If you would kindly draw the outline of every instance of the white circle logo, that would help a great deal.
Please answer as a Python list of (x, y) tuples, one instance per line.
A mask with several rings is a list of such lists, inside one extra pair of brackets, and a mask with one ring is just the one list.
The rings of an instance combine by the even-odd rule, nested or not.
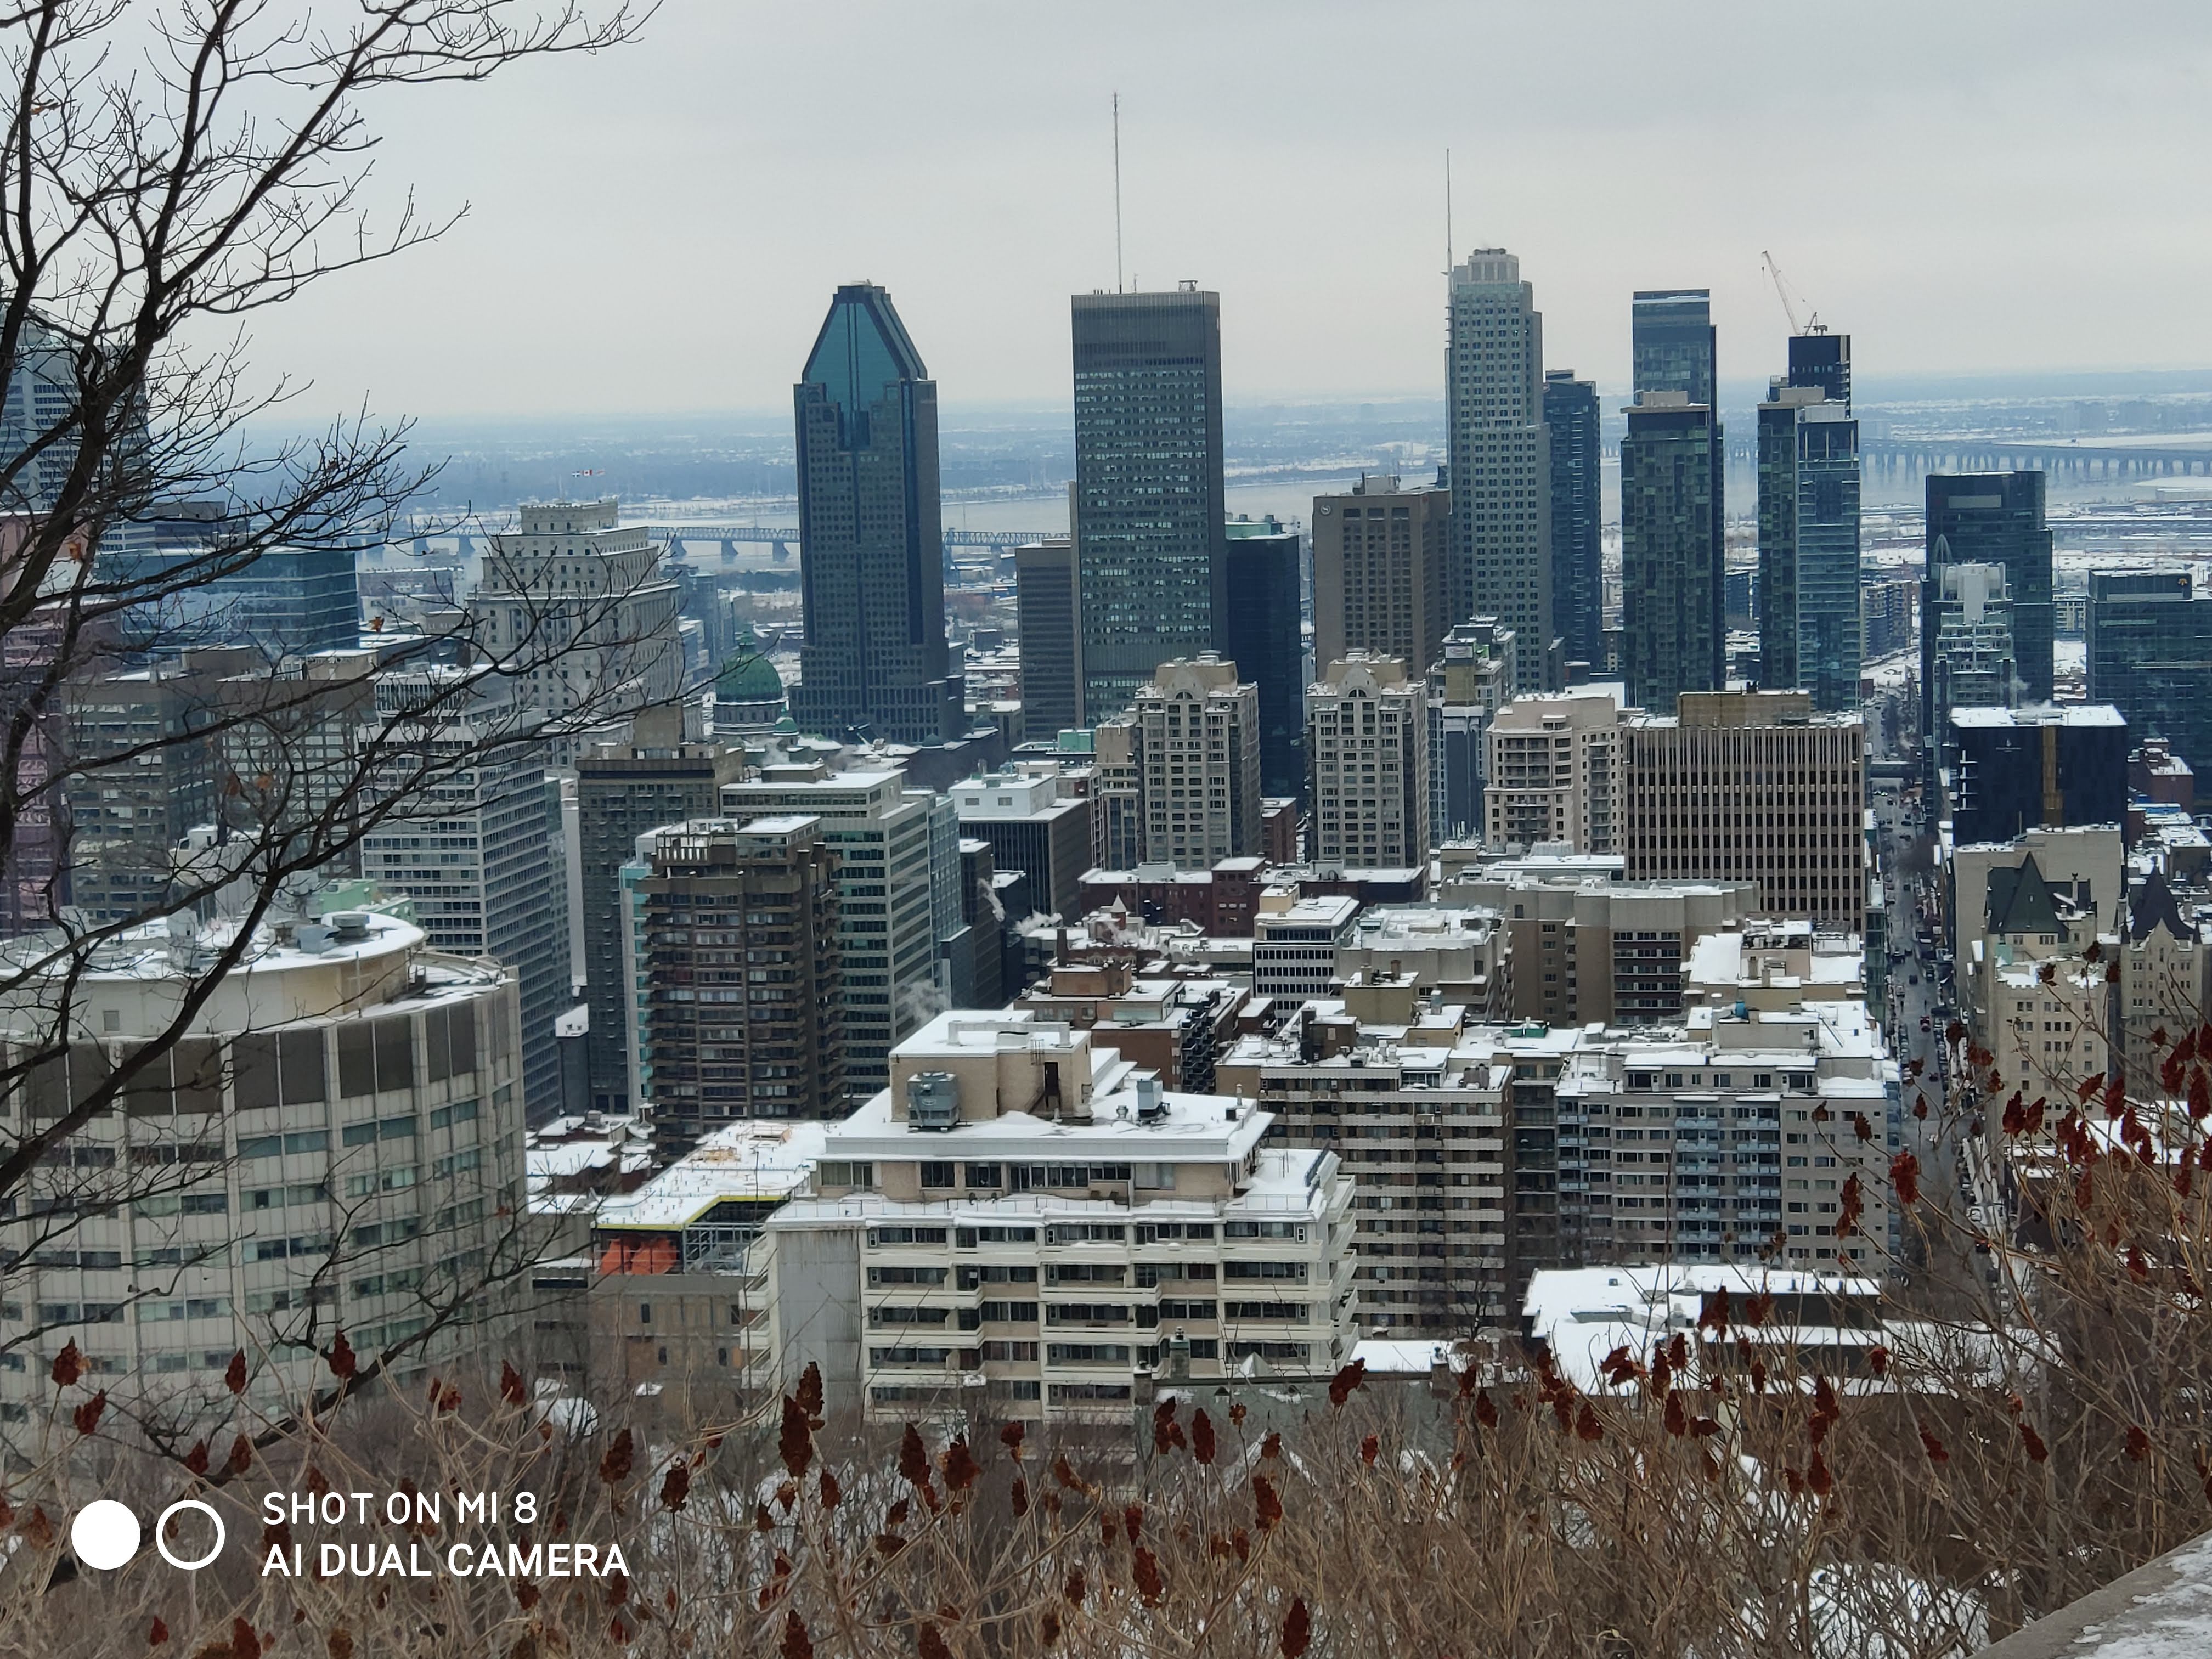
[[(202, 1500), (187, 1498), (176, 1501), (162, 1511), (155, 1529), (156, 1547), (164, 1559), (174, 1567), (189, 1571), (200, 1570), (213, 1562), (221, 1553), (226, 1541), (226, 1532), (221, 1517), (211, 1505)], [(206, 1554), (195, 1559), (184, 1559), (171, 1553), (165, 1536), (169, 1522), (181, 1510), (196, 1510), (205, 1516), (215, 1530), (215, 1540)]]
[(72, 1522), (70, 1537), (72, 1550), (82, 1565), (98, 1571), (112, 1571), (124, 1565), (137, 1553), (141, 1540), (141, 1528), (134, 1512), (121, 1502), (99, 1498), (81, 1510)]

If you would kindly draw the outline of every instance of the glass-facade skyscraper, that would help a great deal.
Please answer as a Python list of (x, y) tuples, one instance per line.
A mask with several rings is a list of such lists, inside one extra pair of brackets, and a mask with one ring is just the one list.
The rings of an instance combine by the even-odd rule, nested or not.
[(1861, 479), (1858, 425), (1848, 405), (1848, 337), (1831, 334), (1791, 337), (1789, 378), (1771, 383), (1769, 398), (1758, 410), (1758, 504), (1761, 678), (1767, 689), (1809, 690), (1818, 710), (1837, 712), (1858, 707), (1863, 632), (1859, 586)]
[(2212, 771), (2212, 597), (2197, 596), (2188, 571), (2091, 574), (2087, 611), (2088, 701), (2118, 706), (2136, 737), (2162, 737), (2201, 779)]
[(1079, 558), (1086, 717), (1091, 723), (1122, 713), (1163, 663), (1218, 648), (1227, 599), (1218, 295), (1189, 284), (1171, 292), (1084, 294), (1072, 299), (1075, 469), (1073, 530)]
[(1935, 651), (1943, 568), (1953, 564), (1992, 564), (2002, 567), (2011, 602), (2014, 660), (2024, 702), (2050, 702), (2053, 693), (2052, 540), (2045, 520), (2045, 475), (2037, 471), (2003, 473), (1928, 476), (1925, 484), (1925, 570), (1922, 588), (1921, 672), (1923, 732), (1930, 766), (1943, 734), (1934, 726)]
[(1710, 290), (1702, 289), (1636, 291), (1632, 303), (1632, 389), (1636, 393), (1678, 392), (1692, 403), (1717, 408), (1717, 331), (1711, 319)]
[(1237, 520), (1226, 525), (1227, 597), (1221, 653), (1235, 660), (1240, 678), (1258, 685), (1261, 790), (1267, 797), (1298, 798), (1305, 793), (1304, 700), (1309, 678), (1317, 677), (1326, 665), (1316, 665), (1312, 677), (1306, 673), (1301, 623), (1301, 576), (1304, 538), (1271, 518), (1261, 520)]
[(830, 737), (857, 731), (892, 741), (926, 744), (958, 738), (965, 729), (963, 682), (950, 668), (945, 625), (936, 388), (884, 289), (857, 283), (839, 288), (793, 393), (805, 625), (800, 682), (790, 692), (792, 715), (802, 732)]
[(1680, 392), (1645, 392), (1627, 410), (1627, 432), (1621, 445), (1624, 613), (1623, 673), (1630, 701), (1657, 714), (1673, 714), (1680, 692), (1725, 688), (1725, 582), (1720, 533), (1720, 432), (1711, 405), (1691, 402)]
[(1547, 371), (1543, 388), (1544, 422), (1548, 431), (1553, 622), (1569, 659), (1601, 665), (1603, 626), (1601, 456), (1600, 407), (1595, 382), (1576, 379), (1572, 370)]
[(1518, 641), (1516, 690), (1539, 691), (1553, 684), (1555, 670), (1550, 460), (1544, 412), (1541, 315), (1534, 308), (1532, 285), (1522, 280), (1517, 258), (1503, 249), (1476, 250), (1450, 271), (1446, 394), (1451, 515), (1447, 581), (1454, 626), (1480, 615), (1498, 617), (1513, 629)]

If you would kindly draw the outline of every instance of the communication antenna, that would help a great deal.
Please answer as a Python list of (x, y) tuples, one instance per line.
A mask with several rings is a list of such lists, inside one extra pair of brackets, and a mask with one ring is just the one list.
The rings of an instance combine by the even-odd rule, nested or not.
[(1444, 272), (1449, 281), (1453, 265), (1453, 234), (1452, 222), (1453, 198), (1451, 180), (1450, 152), (1448, 147), (1444, 153), (1444, 173), (1447, 244), (1447, 260)]
[(1116, 293), (1124, 292), (1122, 279), (1123, 260), (1121, 167), (1119, 139), (1119, 99), (1117, 90), (1112, 97), (1115, 235), (1116, 239)]

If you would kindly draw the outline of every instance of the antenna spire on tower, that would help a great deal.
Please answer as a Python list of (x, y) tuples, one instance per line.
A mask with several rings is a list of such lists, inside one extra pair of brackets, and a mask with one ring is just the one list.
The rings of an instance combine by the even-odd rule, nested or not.
[(1123, 292), (1123, 258), (1120, 149), (1119, 143), (1119, 100), (1117, 90), (1112, 97), (1115, 234), (1116, 238), (1116, 293)]
[(1444, 176), (1446, 204), (1447, 260), (1444, 274), (1449, 279), (1454, 261), (1454, 249), (1452, 220), (1453, 205), (1450, 161), (1450, 151), (1448, 147), (1444, 153)]

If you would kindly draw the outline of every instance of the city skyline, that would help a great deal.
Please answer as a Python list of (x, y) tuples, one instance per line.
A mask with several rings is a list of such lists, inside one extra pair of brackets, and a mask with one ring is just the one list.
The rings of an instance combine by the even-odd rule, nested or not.
[[(818, 323), (821, 292), (863, 276), (892, 288), (954, 402), (1059, 404), (1067, 384), (1066, 296), (1115, 283), (1109, 98), (1121, 94), (1125, 270), (1146, 291), (1191, 277), (1223, 294), (1224, 380), (1234, 396), (1416, 392), (1440, 386), (1444, 150), (1458, 156), (1454, 252), (1486, 244), (1515, 247), (1543, 297), (1553, 355), (1608, 387), (1626, 379), (1628, 290), (1681, 284), (1712, 288), (1728, 385), (1759, 381), (1784, 319), (1759, 260), (1766, 247), (1826, 319), (1858, 335), (1863, 377), (2019, 368), (2028, 348), (2042, 369), (2212, 363), (2212, 335), (2190, 303), (2212, 268), (2212, 249), (2174, 220), (2197, 115), (2185, 96), (2212, 53), (2212, 18), (2166, 7), (2128, 38), (2071, 40), (2063, 64), (2035, 42), (2063, 14), (2029, 8), (1994, 39), (1974, 15), (1861, 7), (1822, 41), (1833, 75), (1858, 89), (1831, 136), (1856, 199), (1848, 221), (1781, 185), (1788, 156), (1747, 143), (1741, 88), (1784, 83), (1796, 31), (1738, 7), (1694, 42), (1626, 10), (1602, 29), (1531, 17), (1430, 16), (1438, 48), (1413, 56), (1410, 94), (1352, 122), (1328, 117), (1290, 147), (1194, 82), (1233, 47), (1282, 87), (1316, 85), (1336, 46), (1334, 15), (1306, 9), (1210, 12), (1175, 59), (1146, 52), (1141, 13), (1069, 70), (1062, 28), (945, 30), (887, 13), (835, 49), (860, 88), (912, 77), (939, 88), (895, 154), (818, 138), (797, 112), (805, 94), (764, 75), (741, 101), (708, 95), (734, 64), (819, 56), (833, 21), (736, 9), (664, 12), (636, 46), (597, 58), (545, 64), (386, 142), (385, 171), (417, 182), (426, 210), (471, 210), (442, 246), (334, 285), (260, 324), (253, 358), (313, 381), (308, 408), (371, 406), (426, 415), (775, 408), (788, 387), (788, 340)], [(679, 251), (653, 262), (661, 302), (638, 307), (628, 260), (586, 261), (556, 286), (538, 276), (545, 223), (648, 249), (665, 234)], [(1700, 145), (1711, 166), (1665, 202), (1640, 199), (1620, 155), (1679, 142)], [(1311, 234), (1343, 202), (1383, 190), (1404, 208), (1353, 240)], [(701, 213), (678, 153), (715, 170), (743, 214)], [(333, 325), (366, 306), (410, 319), (403, 342)], [(546, 339), (576, 333), (601, 370), (581, 379)], [(1521, 76), (1526, 61), (1559, 62), (1580, 95), (1560, 101), (1552, 76)], [(1655, 110), (1641, 89), (1670, 69), (1688, 94)], [(2093, 287), (2110, 301), (2073, 323), (2062, 298)], [(1305, 252), (1286, 262), (1272, 245), (1293, 234)], [(2062, 94), (2069, 121), (2037, 119)]]

